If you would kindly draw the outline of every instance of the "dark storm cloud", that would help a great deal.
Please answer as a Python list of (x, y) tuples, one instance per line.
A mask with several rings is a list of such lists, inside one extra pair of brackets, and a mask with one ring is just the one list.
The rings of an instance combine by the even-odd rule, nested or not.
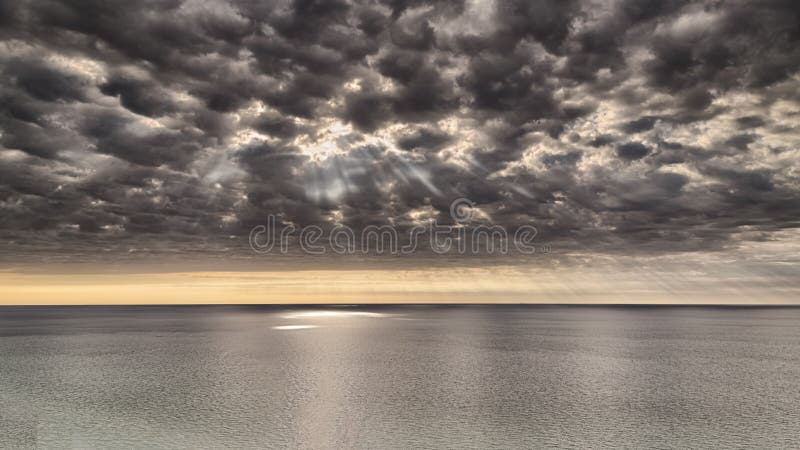
[(589, 142), (589, 145), (593, 147), (600, 147), (609, 145), (615, 142), (614, 136), (603, 134), (597, 136)]
[(349, 96), (346, 101), (345, 110), (343, 117), (354, 124), (359, 130), (367, 132), (373, 131), (381, 125), (393, 117), (391, 106), (391, 98), (382, 94), (371, 92), (366, 92)]
[(120, 104), (127, 109), (137, 114), (150, 117), (160, 117), (176, 111), (175, 105), (169, 101), (168, 94), (156, 84), (150, 81), (144, 80), (138, 80), (118, 75), (112, 77), (99, 87), (100, 91), (104, 94), (110, 96), (118, 96), (120, 100)]
[(798, 192), (792, 167), (797, 162), (800, 53), (800, 7), (792, 0), (732, 1), (425, 1), (282, 0), (269, 2), (185, 0), (131, 2), (23, 0), (0, 3), (0, 231), (5, 239), (34, 253), (62, 246), (65, 254), (90, 254), (99, 247), (111, 251), (188, 251), (200, 239), (208, 252), (230, 247), (213, 243), (244, 234), (269, 213), (290, 224), (412, 225), (426, 217), (448, 222), (450, 201), (469, 197), (491, 222), (513, 227), (532, 222), (555, 243), (598, 251), (663, 251), (716, 249), (735, 244), (745, 235), (797, 227)]
[(425, 128), (421, 128), (414, 131), (413, 133), (401, 136), (397, 141), (398, 147), (404, 150), (422, 149), (429, 150), (438, 150), (452, 140), (452, 136), (448, 135), (448, 134)]
[(737, 149), (742, 151), (747, 150), (749, 145), (754, 142), (758, 140), (758, 135), (750, 134), (740, 134), (732, 137), (726, 141), (726, 144)]
[(5, 76), (14, 80), (16, 86), (32, 97), (46, 102), (65, 101), (80, 101), (85, 100), (83, 89), (87, 82), (74, 75), (60, 71), (44, 62), (36, 60), (26, 60), (11, 60), (6, 62)]
[(630, 122), (624, 125), (622, 129), (627, 133), (632, 134), (641, 132), (651, 130), (659, 118), (655, 117), (646, 116)]
[(187, 164), (195, 152), (200, 151), (202, 139), (190, 130), (164, 130), (160, 129), (140, 131), (131, 128), (131, 119), (126, 115), (115, 113), (87, 111), (84, 116), (79, 130), (99, 153), (109, 154), (133, 163), (152, 166), (173, 165), (180, 165)]
[(765, 125), (766, 123), (762, 117), (756, 116), (744, 116), (736, 119), (736, 123), (743, 128), (755, 128), (760, 127)]
[(650, 153), (650, 149), (646, 146), (641, 143), (637, 142), (630, 142), (619, 145), (616, 150), (619, 157), (626, 160), (633, 160), (640, 159), (644, 157)]
[(291, 138), (298, 134), (301, 130), (295, 122), (293, 118), (278, 114), (262, 114), (250, 125), (256, 130), (265, 134), (279, 138)]

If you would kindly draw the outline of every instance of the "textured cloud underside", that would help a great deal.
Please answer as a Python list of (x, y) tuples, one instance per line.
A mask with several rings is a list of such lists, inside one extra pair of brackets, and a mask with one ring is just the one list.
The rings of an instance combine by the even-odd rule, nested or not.
[(219, 2), (194, 1), (80, 2), (2, 0), (0, 4), (0, 224), (6, 262), (29, 255), (92, 260), (104, 253), (245, 253), (239, 238), (271, 213), (298, 226), (342, 223), (357, 229), (373, 223), (407, 227), (431, 218), (447, 223), (449, 202), (462, 196), (473, 201), (484, 219), (509, 227), (533, 223), (554, 247), (586, 254), (616, 252), (636, 254), (718, 250), (774, 239), (800, 224), (800, 193), (797, 164), (800, 159), (800, 4), (795, 1), (472, 1), (424, 2), (412, 0), (369, 1)]

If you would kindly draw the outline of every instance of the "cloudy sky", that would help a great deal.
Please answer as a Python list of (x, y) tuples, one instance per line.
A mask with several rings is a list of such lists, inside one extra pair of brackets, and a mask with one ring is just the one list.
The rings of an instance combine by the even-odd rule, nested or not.
[[(77, 301), (79, 293), (63, 294), (64, 286), (137, 285), (131, 277), (151, 273), (146, 283), (184, 286), (162, 273), (190, 273), (193, 287), (213, 285), (223, 300), (234, 285), (241, 301), (266, 301), (279, 283), (282, 301), (319, 299), (340, 279), (357, 300), (437, 298), (590, 301), (652, 298), (661, 301), (791, 301), (800, 297), (800, 177), (800, 4), (794, 0), (734, 1), (623, 0), (543, 1), (212, 1), (0, 0), (0, 275), (17, 302), (35, 289), (51, 290), (47, 301)], [(402, 231), (433, 220), (451, 224), (449, 205), (458, 197), (472, 201), (476, 220), (512, 229), (531, 224), (553, 252), (528, 256), (439, 256), (424, 252), (404, 257), (254, 254), (247, 235), (271, 213), (281, 225), (362, 228), (389, 224)], [(371, 278), (375, 291), (363, 288), (363, 277)], [(64, 274), (83, 272), (76, 282)], [(223, 284), (215, 274), (228, 273)]]

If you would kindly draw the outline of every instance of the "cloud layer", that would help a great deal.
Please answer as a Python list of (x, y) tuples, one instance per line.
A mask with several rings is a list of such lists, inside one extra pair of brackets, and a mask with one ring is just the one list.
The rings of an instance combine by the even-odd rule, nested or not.
[(472, 200), (486, 221), (510, 227), (533, 223), (553, 245), (575, 253), (661, 253), (717, 250), (769, 239), (800, 224), (800, 189), (797, 166), (800, 156), (800, 6), (795, 0), (735, 1), (416, 1), (148, 1), (112, 3), (105, 1), (0, 0), (0, 227), (6, 262), (30, 255), (92, 260), (104, 253), (154, 252), (228, 254), (247, 251), (240, 238), (271, 213), (296, 226), (344, 224), (356, 228), (381, 223), (407, 227), (432, 219), (448, 222), (450, 201), (462, 197)]

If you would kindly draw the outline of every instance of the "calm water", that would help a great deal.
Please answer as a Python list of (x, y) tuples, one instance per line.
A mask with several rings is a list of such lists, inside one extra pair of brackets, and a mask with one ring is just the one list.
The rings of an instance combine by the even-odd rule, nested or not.
[(330, 308), (144, 307), (0, 308), (0, 448), (415, 448), (628, 447), (738, 447), (771, 448), (800, 447), (800, 309), (495, 306), (453, 307), (353, 307)]

